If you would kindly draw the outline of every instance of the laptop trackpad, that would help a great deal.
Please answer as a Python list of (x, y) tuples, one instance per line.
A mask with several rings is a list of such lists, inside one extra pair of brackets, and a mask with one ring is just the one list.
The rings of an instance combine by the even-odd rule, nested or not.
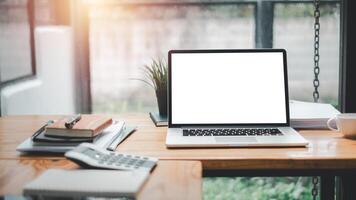
[(255, 143), (257, 142), (256, 138), (252, 137), (244, 137), (240, 136), (238, 137), (233, 137), (224, 136), (220, 137), (215, 137), (215, 141), (218, 143)]

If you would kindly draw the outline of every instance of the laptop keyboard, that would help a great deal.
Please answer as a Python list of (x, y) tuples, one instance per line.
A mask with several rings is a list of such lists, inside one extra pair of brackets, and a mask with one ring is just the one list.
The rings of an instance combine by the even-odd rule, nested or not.
[(233, 128), (231, 129), (227, 128), (219, 129), (183, 129), (183, 136), (279, 136), (283, 135), (278, 128)]

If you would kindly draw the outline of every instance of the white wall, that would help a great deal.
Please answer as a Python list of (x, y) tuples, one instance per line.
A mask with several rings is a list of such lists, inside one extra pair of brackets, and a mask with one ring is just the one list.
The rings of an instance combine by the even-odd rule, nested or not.
[(72, 31), (71, 27), (61, 26), (50, 26), (46, 27), (38, 27), (35, 31), (36, 66), (37, 74), (33, 80), (28, 80), (8, 86), (2, 89), (1, 94), (1, 109), (2, 115), (31, 114), (70, 114), (75, 113), (74, 74), (74, 55)]

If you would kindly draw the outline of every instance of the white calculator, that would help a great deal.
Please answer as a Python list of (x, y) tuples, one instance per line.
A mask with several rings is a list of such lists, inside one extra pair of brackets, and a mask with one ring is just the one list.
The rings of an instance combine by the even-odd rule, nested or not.
[(100, 168), (105, 169), (128, 170), (146, 170), (151, 171), (155, 166), (158, 160), (157, 158), (142, 156), (127, 154), (105, 150), (92, 144), (88, 143), (83, 143), (74, 149), (65, 153), (65, 157), (83, 167), (84, 168)]

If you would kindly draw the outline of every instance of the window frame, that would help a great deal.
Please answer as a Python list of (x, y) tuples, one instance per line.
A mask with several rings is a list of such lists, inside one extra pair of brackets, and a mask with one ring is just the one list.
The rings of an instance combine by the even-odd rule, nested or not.
[(356, 69), (354, 66), (356, 65), (356, 57), (352, 55), (356, 50), (356, 40), (354, 36), (356, 32), (353, 26), (352, 21), (356, 16), (355, 10), (356, 6), (355, 2), (348, 0), (340, 0), (342, 1), (340, 9), (340, 21), (341, 19), (340, 28), (340, 56), (339, 89), (339, 108), (342, 113), (356, 113), (356, 92), (354, 88), (356, 85)]

